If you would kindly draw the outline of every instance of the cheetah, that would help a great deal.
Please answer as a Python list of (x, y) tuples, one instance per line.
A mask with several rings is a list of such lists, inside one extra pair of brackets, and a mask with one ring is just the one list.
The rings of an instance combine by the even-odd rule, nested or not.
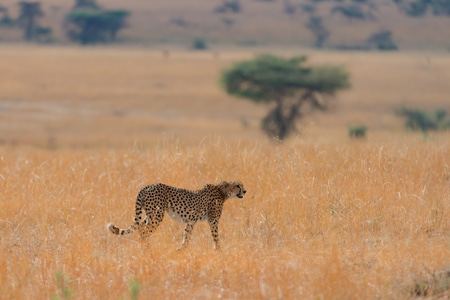
[[(106, 226), (113, 234), (120, 235), (130, 234), (138, 230), (142, 239), (145, 239), (151, 235), (161, 223), (166, 212), (175, 220), (186, 225), (184, 231), (183, 240), (181, 245), (178, 250), (185, 248), (188, 242), (194, 225), (199, 221), (207, 220), (209, 224), (214, 244), (216, 250), (220, 249), (219, 243), (218, 224), (225, 201), (230, 198), (237, 198), (242, 199), (247, 192), (241, 182), (225, 182), (225, 181), (216, 185), (212, 184), (207, 184), (201, 190), (193, 191), (166, 185), (161, 183), (150, 185), (140, 190), (137, 197), (136, 204), (136, 211), (134, 222), (129, 228), (122, 229), (110, 223)], [(144, 209), (147, 217), (141, 223), (143, 215), (142, 210)]]

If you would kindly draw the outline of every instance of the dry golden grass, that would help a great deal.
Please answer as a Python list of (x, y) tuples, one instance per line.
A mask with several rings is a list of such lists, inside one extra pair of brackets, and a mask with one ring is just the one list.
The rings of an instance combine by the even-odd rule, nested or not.
[[(229, 143), (221, 139), (208, 139), (194, 147), (172, 139), (162, 140), (152, 149), (106, 150), (61, 150), (55, 151), (5, 147), (1, 149), (0, 166), (0, 299), (44, 299), (71, 294), (73, 299), (114, 299), (131, 297), (131, 285), (140, 288), (141, 298), (182, 299), (226, 298), (233, 299), (408, 299), (414, 296), (416, 287), (425, 287), (429, 295), (448, 297), (449, 279), (431, 280), (441, 271), (450, 270), (450, 137), (441, 135), (440, 142), (420, 141), (377, 143), (366, 142), (314, 143), (295, 141), (279, 146), (258, 142)], [(150, 183), (159, 182), (195, 189), (209, 182), (217, 182), (225, 179), (241, 179), (249, 192), (243, 200), (232, 199), (226, 203), (219, 228), (223, 247), (222, 252), (215, 252), (207, 224), (199, 223), (194, 230), (191, 243), (186, 251), (176, 252), (181, 241), (183, 226), (167, 217), (150, 240), (150, 245), (143, 247), (136, 236), (117, 237), (107, 231), (105, 226), (110, 220), (121, 226), (128, 226), (133, 219), (135, 198), (139, 189)]]

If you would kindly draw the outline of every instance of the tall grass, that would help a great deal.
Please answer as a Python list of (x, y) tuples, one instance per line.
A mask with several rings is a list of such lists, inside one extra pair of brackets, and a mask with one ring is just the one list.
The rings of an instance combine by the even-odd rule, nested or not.
[[(190, 299), (194, 298), (287, 299), (407, 299), (416, 294), (417, 282), (426, 281), (435, 272), (450, 270), (450, 189), (449, 140), (445, 139), (440, 142), (372, 143), (335, 142), (318, 144), (295, 142), (280, 146), (262, 143), (230, 142), (211, 138), (194, 147), (172, 140), (163, 140), (152, 149), (108, 150), (43, 150), (3, 147), (0, 152), (0, 299), (49, 299), (53, 296), (77, 299), (162, 298)], [(120, 226), (128, 226), (133, 218), (136, 193), (145, 185), (157, 182), (194, 189), (201, 188), (203, 184), (238, 179), (244, 183), (248, 192), (243, 200), (232, 199), (227, 202), (219, 225), (222, 252), (215, 252), (207, 224), (201, 222), (195, 227), (189, 247), (181, 252), (175, 251), (182, 239), (183, 226), (166, 217), (147, 245), (141, 244), (137, 235), (118, 237), (107, 232), (105, 225), (111, 221)], [(428, 295), (449, 293), (448, 286), (437, 290), (436, 285), (428, 288)]]

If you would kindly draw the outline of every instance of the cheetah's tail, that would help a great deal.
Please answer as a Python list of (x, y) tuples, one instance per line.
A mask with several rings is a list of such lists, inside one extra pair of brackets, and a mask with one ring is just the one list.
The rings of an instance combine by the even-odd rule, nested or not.
[(134, 224), (129, 227), (125, 229), (122, 229), (118, 227), (111, 223), (110, 222), (107, 226), (107, 230), (108, 228), (113, 234), (120, 235), (124, 235), (133, 233), (136, 228), (136, 225)]

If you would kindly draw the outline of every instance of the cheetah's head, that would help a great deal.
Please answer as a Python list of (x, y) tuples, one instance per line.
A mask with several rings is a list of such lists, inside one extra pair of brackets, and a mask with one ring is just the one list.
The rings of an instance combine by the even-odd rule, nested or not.
[(246, 193), (246, 191), (243, 184), (240, 182), (226, 182), (226, 189), (227, 195), (231, 198), (235, 197), (241, 199), (243, 198)]

